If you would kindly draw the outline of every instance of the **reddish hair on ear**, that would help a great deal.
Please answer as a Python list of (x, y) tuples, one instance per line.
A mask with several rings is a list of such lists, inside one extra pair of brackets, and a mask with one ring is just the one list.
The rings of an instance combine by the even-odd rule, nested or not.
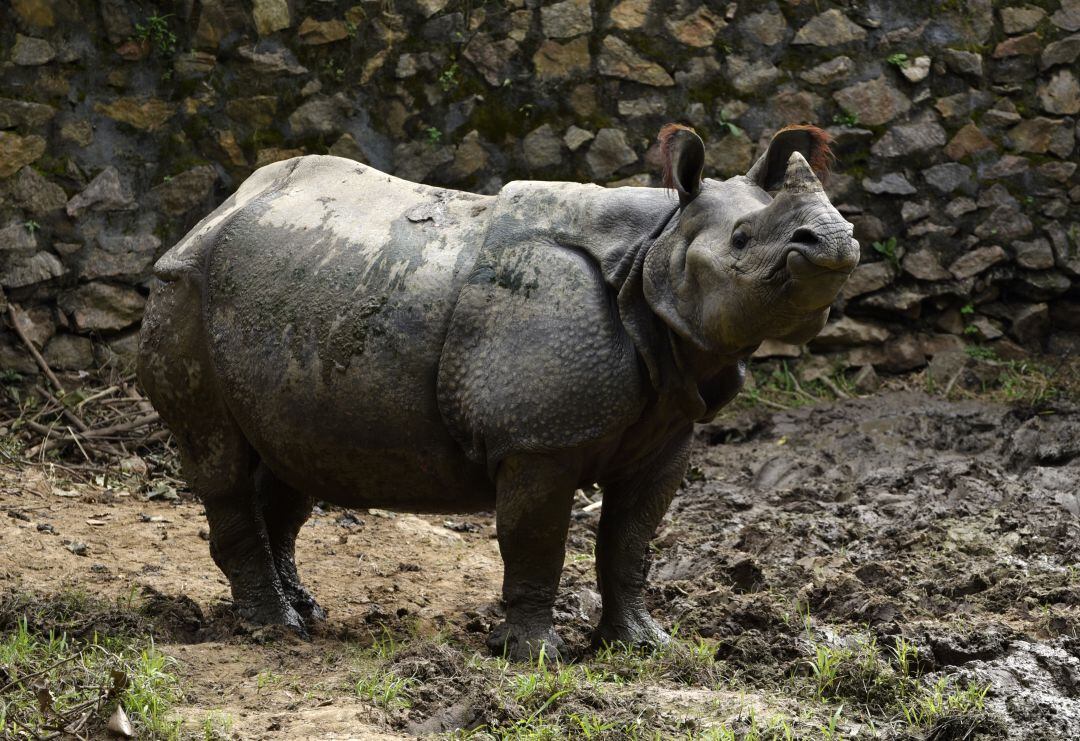
[(809, 154), (807, 161), (819, 179), (824, 183), (829, 173), (830, 165), (835, 159), (830, 146), (833, 138), (821, 128), (811, 125), (790, 125), (780, 130), (777, 134), (788, 132), (802, 132), (809, 141)]
[(657, 139), (659, 143), (662, 162), (662, 183), (665, 188), (676, 189), (674, 170), (671, 147), (673, 139), (678, 132), (685, 131), (696, 133), (693, 128), (680, 124), (668, 123), (661, 128)]

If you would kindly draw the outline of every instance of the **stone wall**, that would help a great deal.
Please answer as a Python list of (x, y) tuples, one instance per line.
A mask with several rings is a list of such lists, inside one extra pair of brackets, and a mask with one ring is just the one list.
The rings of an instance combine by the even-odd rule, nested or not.
[[(775, 128), (802, 120), (829, 126), (840, 159), (829, 187), (838, 207), (855, 223), (865, 259), (834, 308), (834, 320), (812, 347), (840, 363), (897, 371), (921, 366), (934, 353), (970, 342), (990, 343), (1003, 353), (1026, 348), (1065, 352), (1080, 346), (1080, 300), (1073, 285), (1080, 272), (1080, 179), (1076, 174), (1080, 0), (1050, 0), (829, 3), (822, 1), (566, 0), (549, 5), (532, 0), (321, 0), (7, 0), (0, 4), (0, 280), (6, 301), (19, 304), (25, 331), (57, 368), (76, 369), (131, 355), (153, 260), (260, 165), (304, 153), (330, 153), (356, 159), (413, 180), (489, 193), (517, 177), (656, 185), (654, 135), (663, 122), (680, 119), (695, 126), (708, 144), (708, 174), (720, 177), (744, 171)], [(0, 367), (23, 372), (34, 366), (8, 326), (0, 327)], [(769, 344), (765, 353), (796, 356), (802, 349)]]

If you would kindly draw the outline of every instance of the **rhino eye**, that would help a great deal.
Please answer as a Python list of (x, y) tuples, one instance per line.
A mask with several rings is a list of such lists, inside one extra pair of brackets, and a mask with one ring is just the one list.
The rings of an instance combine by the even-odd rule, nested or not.
[(746, 247), (749, 241), (750, 237), (746, 230), (739, 228), (733, 234), (731, 238), (731, 245), (732, 249), (741, 251)]

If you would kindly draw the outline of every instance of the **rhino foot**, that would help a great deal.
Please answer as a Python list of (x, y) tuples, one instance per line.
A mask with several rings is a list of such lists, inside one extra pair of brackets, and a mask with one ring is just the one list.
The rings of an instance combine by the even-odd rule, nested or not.
[(493, 629), (486, 642), (488, 647), (494, 654), (503, 656), (510, 661), (521, 662), (532, 662), (539, 661), (541, 656), (546, 660), (560, 660), (566, 649), (565, 644), (550, 625), (543, 627), (537, 625), (504, 623)]
[(290, 601), (293, 607), (302, 619), (304, 623), (323, 622), (327, 619), (327, 612), (304, 587), (298, 586), (293, 591)]
[(671, 637), (644, 609), (632, 611), (628, 610), (611, 619), (605, 615), (593, 635), (593, 646), (620, 643), (635, 647), (654, 649), (662, 648), (671, 642)]
[(306, 639), (309, 635), (304, 621), (295, 608), (283, 601), (269, 600), (256, 603), (236, 603), (235, 608), (237, 614), (243, 619), (249, 622), (262, 625), (279, 625), (289, 629)]

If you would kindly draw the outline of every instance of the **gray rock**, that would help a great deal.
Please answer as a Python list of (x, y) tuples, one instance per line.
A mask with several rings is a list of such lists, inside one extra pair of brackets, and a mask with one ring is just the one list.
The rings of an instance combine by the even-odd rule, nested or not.
[(562, 161), (562, 143), (550, 124), (544, 124), (526, 135), (523, 140), (523, 149), (526, 161), (531, 169), (537, 170), (557, 166)]
[(975, 229), (975, 235), (981, 239), (992, 239), (1009, 241), (1030, 234), (1033, 228), (1031, 220), (1023, 213), (1009, 206), (1000, 206), (991, 212), (990, 216), (980, 222)]
[(1040, 66), (1042, 70), (1061, 64), (1072, 64), (1080, 55), (1080, 34), (1075, 34), (1046, 45), (1040, 57)]
[(1026, 346), (1033, 347), (1041, 344), (1050, 327), (1049, 309), (1047, 303), (1036, 303), (1011, 307), (1013, 315), (1009, 333), (1018, 342)]
[(68, 201), (66, 209), (68, 215), (76, 219), (84, 210), (102, 211), (125, 210), (134, 208), (135, 204), (131, 191), (121, 180), (117, 167), (110, 165), (104, 169), (78, 194), (74, 196)]
[(797, 32), (792, 42), (793, 45), (812, 45), (822, 47), (830, 47), (864, 39), (866, 35), (865, 30), (851, 21), (843, 12), (837, 9), (831, 9), (815, 16)]
[(993, 245), (972, 250), (958, 257), (949, 267), (950, 273), (957, 279), (962, 279), (972, 277), (999, 263), (1006, 261), (1008, 257), (1003, 248), (997, 245)]
[(947, 194), (971, 182), (972, 172), (969, 167), (956, 163), (943, 163), (932, 166), (923, 171), (923, 178), (940, 193)]
[(43, 126), (51, 120), (56, 114), (56, 109), (49, 105), (0, 97), (0, 129), (7, 129), (21, 127), (32, 129)]
[(211, 198), (214, 185), (218, 178), (217, 170), (211, 165), (200, 165), (179, 174), (153, 188), (151, 192), (152, 201), (166, 213), (173, 216), (180, 216), (197, 207), (201, 207), (205, 210), (211, 207)]
[(959, 123), (966, 120), (976, 111), (990, 106), (994, 101), (993, 96), (986, 92), (970, 88), (967, 91), (940, 98), (936, 101), (934, 107), (946, 120)]
[(10, 60), (18, 66), (37, 66), (45, 64), (53, 60), (56, 56), (56, 51), (50, 42), (45, 40), (16, 33), (14, 46), (12, 48)]
[(590, 132), (575, 125), (571, 125), (567, 130), (564, 136), (563, 140), (570, 151), (575, 152), (583, 145), (593, 139), (595, 135)]
[(1049, 241), (1043, 238), (1039, 238), (1029, 241), (1016, 241), (1012, 243), (1017, 262), (1021, 267), (1032, 270), (1041, 270), (1053, 268), (1055, 264), (1054, 254)]
[(733, 55), (728, 57), (725, 65), (727, 78), (736, 91), (744, 95), (748, 95), (752, 93), (762, 93), (768, 90), (781, 74), (779, 69), (767, 61), (762, 59), (750, 61), (744, 57)]
[(983, 74), (983, 66), (981, 54), (955, 49), (944, 49), (941, 56), (950, 70), (958, 74), (981, 78)]
[(675, 82), (663, 67), (642, 57), (628, 44), (617, 36), (609, 35), (603, 39), (601, 52), (597, 61), (598, 69), (601, 75), (629, 80), (650, 86), (663, 87), (674, 86)]
[(862, 187), (866, 192), (877, 195), (881, 194), (894, 195), (911, 195), (918, 192), (901, 173), (889, 173), (877, 179), (863, 178)]
[(957, 219), (966, 214), (977, 210), (977, 203), (970, 198), (964, 197), (959, 197), (949, 202), (945, 208), (946, 215), (953, 219)]
[(27, 165), (31, 164), (39, 159), (45, 153), (46, 142), (43, 137), (35, 135), (21, 136), (15, 133), (7, 131), (0, 131), (0, 178), (11, 176)]
[(1030, 5), (1015, 7), (1003, 7), (1000, 11), (1004, 31), (1008, 34), (1022, 33), (1033, 30), (1046, 15), (1046, 11), (1041, 8)]
[(900, 69), (901, 73), (909, 82), (916, 83), (921, 82), (929, 76), (931, 68), (931, 59), (927, 56), (919, 56), (915, 58), (907, 61)]
[(560, 44), (553, 40), (546, 40), (532, 57), (537, 76), (541, 80), (560, 80), (577, 75), (585, 74), (590, 71), (591, 59), (587, 37), (579, 37), (564, 44)]
[(38, 246), (36, 236), (33, 231), (27, 228), (25, 224), (12, 222), (0, 229), (0, 256), (6, 252), (21, 252), (28, 253), (36, 251)]
[(1080, 113), (1080, 83), (1072, 70), (1067, 68), (1056, 71), (1048, 81), (1039, 84), (1037, 88), (1037, 96), (1043, 109), (1053, 114), (1070, 115)]
[(48, 252), (41, 251), (32, 254), (20, 253), (12, 254), (0, 270), (0, 285), (9, 288), (19, 288), (36, 284), (45, 281), (60, 277), (67, 272), (57, 257)]
[(24, 308), (16, 314), (16, 321), (23, 334), (39, 349), (43, 348), (56, 331), (56, 324), (53, 317), (53, 312), (49, 307), (41, 306), (29, 306)]
[(1008, 178), (1021, 175), (1030, 169), (1030, 163), (1025, 157), (1014, 155), (1005, 155), (989, 166), (981, 169), (980, 174), (981, 179), (990, 180)]
[(879, 290), (891, 284), (895, 277), (895, 271), (891, 264), (885, 261), (871, 262), (858, 265), (844, 285), (841, 294), (847, 300)]
[(848, 56), (838, 56), (826, 62), (821, 63), (810, 69), (800, 73), (800, 77), (811, 84), (820, 85), (827, 85), (847, 79), (856, 69), (856, 63)]
[(90, 339), (71, 334), (59, 334), (52, 338), (44, 349), (43, 355), (46, 361), (51, 368), (62, 370), (82, 370), (94, 366), (93, 344)]
[(982, 122), (988, 126), (1010, 126), (1020, 121), (1022, 117), (1019, 114), (1014, 103), (1007, 98), (1001, 98), (982, 116)]
[(700, 7), (679, 19), (668, 19), (665, 24), (670, 34), (683, 45), (696, 48), (706, 48), (712, 45), (718, 32), (726, 26), (726, 22), (711, 11), (706, 7)]
[(94, 282), (85, 284), (73, 290), (61, 294), (57, 302), (59, 307), (69, 315), (79, 331), (109, 331), (122, 329), (135, 323), (141, 318), (146, 299), (137, 291), (131, 288), (102, 283)]
[(837, 91), (833, 96), (839, 105), (848, 113), (857, 116), (859, 123), (870, 126), (882, 125), (911, 109), (911, 101), (902, 93), (890, 84), (884, 77), (880, 76), (871, 80), (854, 84)]
[(874, 156), (888, 158), (900, 157), (941, 147), (947, 142), (946, 131), (937, 121), (933, 114), (928, 112), (910, 123), (893, 125), (871, 148), (871, 152)]
[(901, 211), (901, 218), (906, 223), (912, 223), (925, 218), (930, 215), (930, 208), (929, 201), (918, 202), (912, 201), (906, 201), (902, 204)]
[(541, 8), (541, 24), (544, 35), (550, 38), (569, 38), (590, 32), (593, 28), (591, 0), (565, 0)]
[(11, 194), (17, 206), (35, 216), (40, 217), (64, 208), (68, 200), (67, 194), (62, 187), (52, 182), (32, 167), (23, 167), (11, 180)]
[(741, 24), (744, 32), (759, 43), (766, 46), (773, 46), (782, 42), (787, 34), (788, 26), (783, 14), (775, 10), (767, 10), (762, 12), (751, 14), (744, 19)]
[(861, 365), (851, 380), (853, 388), (860, 393), (866, 394), (870, 394), (878, 390), (881, 385), (881, 381), (872, 364)]
[(1060, 9), (1051, 15), (1050, 21), (1057, 27), (1071, 32), (1076, 31), (1080, 31), (1080, 0), (1062, 0)]
[(454, 152), (454, 161), (449, 170), (449, 177), (456, 182), (462, 181), (480, 172), (488, 165), (490, 158), (487, 150), (483, 145), (478, 131), (472, 130), (464, 136)]
[(309, 72), (307, 68), (302, 66), (290, 50), (274, 42), (261, 42), (256, 46), (241, 46), (237, 51), (239, 57), (249, 62), (253, 70), (259, 74), (272, 75), (284, 74), (293, 75), (305, 75)]
[(1072, 285), (1072, 281), (1066, 276), (1054, 270), (1046, 271), (1021, 271), (1016, 280), (1009, 285), (1013, 291), (1034, 301), (1046, 301), (1057, 297), (1068, 291)]
[(398, 144), (394, 150), (394, 160), (396, 164), (394, 174), (398, 177), (416, 182), (423, 182), (436, 169), (452, 162), (455, 156), (452, 148), (445, 146), (438, 146), (423, 142), (412, 141)]
[(1049, 150), (1055, 134), (1058, 129), (1064, 128), (1064, 121), (1040, 117), (1025, 119), (1009, 130), (1008, 137), (1010, 146), (1017, 151), (1030, 153), (1041, 154), (1045, 153)]
[(903, 270), (907, 273), (920, 280), (931, 281), (940, 281), (949, 279), (952, 275), (943, 268), (936, 254), (931, 249), (923, 248), (906, 253), (901, 262)]
[(973, 358), (966, 352), (962, 350), (956, 350), (937, 353), (932, 358), (927, 367), (926, 378), (932, 384), (934, 389), (943, 390), (967, 367), (973, 363)]
[(132, 234), (115, 233), (98, 235), (93, 246), (87, 249), (81, 257), (79, 274), (82, 279), (115, 278), (140, 279), (148, 273), (161, 242), (157, 235), (147, 232)]
[(830, 321), (810, 343), (811, 347), (847, 347), (868, 344), (877, 344), (885, 341), (892, 334), (884, 327), (870, 322), (860, 321), (846, 316), (834, 321)]
[(332, 97), (320, 96), (311, 98), (296, 109), (288, 118), (293, 137), (334, 136), (340, 134), (344, 126), (344, 118), (351, 110), (351, 103), (342, 93)]
[(669, 107), (669, 102), (659, 95), (651, 95), (639, 98), (620, 100), (618, 104), (619, 115), (629, 118), (638, 118), (646, 116), (664, 116)]
[(707, 144), (705, 158), (707, 169), (724, 178), (745, 173), (752, 164), (754, 150), (753, 143), (741, 132), (737, 134), (731, 133)]
[(612, 128), (603, 128), (597, 134), (586, 155), (586, 160), (592, 174), (596, 179), (606, 179), (623, 167), (638, 161), (638, 156), (628, 144), (624, 131)]

